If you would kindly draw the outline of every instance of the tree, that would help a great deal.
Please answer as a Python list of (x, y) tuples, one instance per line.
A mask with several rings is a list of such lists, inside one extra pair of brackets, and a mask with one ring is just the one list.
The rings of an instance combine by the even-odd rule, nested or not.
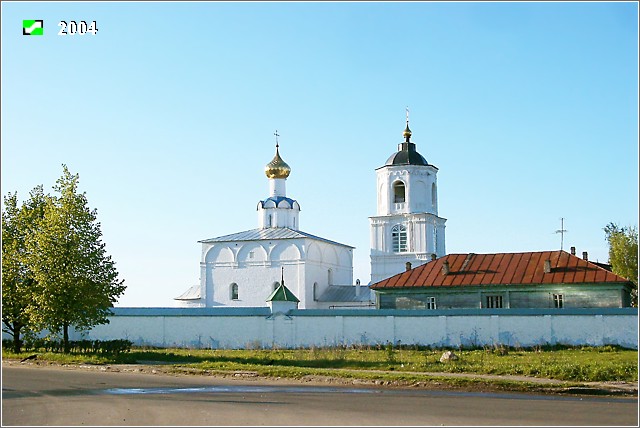
[(604, 229), (609, 246), (609, 262), (614, 273), (627, 279), (633, 283), (634, 287), (632, 291), (632, 306), (637, 306), (638, 302), (638, 232), (637, 227), (620, 227), (614, 223), (609, 223)]
[(69, 352), (69, 327), (73, 326), (77, 329), (87, 329), (99, 324), (109, 323), (107, 316), (111, 313), (110, 309), (125, 289), (124, 280), (119, 280), (115, 265), (110, 256), (106, 255), (105, 245), (101, 239), (100, 223), (97, 222), (97, 211), (89, 209), (86, 193), (78, 193), (79, 176), (71, 174), (67, 167), (63, 164), (63, 174), (53, 188), (61, 196), (48, 198), (40, 226), (27, 238), (28, 260), (37, 283), (36, 302), (38, 309), (36, 318), (40, 326), (56, 334), (63, 333), (64, 352)]
[(30, 192), (30, 198), (19, 208), (17, 193), (9, 193), (4, 199), (6, 210), (2, 212), (2, 316), (3, 330), (11, 335), (13, 340), (13, 351), (20, 354), (22, 342), (20, 334), (32, 332), (34, 328), (35, 296), (37, 284), (32, 271), (27, 263), (26, 238), (36, 230), (44, 214), (45, 198), (42, 186), (38, 186)]

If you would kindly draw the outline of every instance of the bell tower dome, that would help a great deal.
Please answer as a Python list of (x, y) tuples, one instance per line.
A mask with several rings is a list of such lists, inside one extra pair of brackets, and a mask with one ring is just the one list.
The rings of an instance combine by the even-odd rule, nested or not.
[(409, 117), (407, 108), (406, 127), (403, 132), (404, 141), (398, 145), (397, 151), (390, 156), (382, 167), (376, 168), (377, 188), (377, 216), (370, 217), (371, 237), (371, 281), (375, 283), (405, 270), (408, 262), (414, 267), (430, 261), (433, 255), (440, 257), (445, 255), (445, 244), (444, 233), (446, 219), (438, 217), (437, 190), (437, 176), (438, 168), (431, 164), (417, 151), (415, 143), (411, 142), (412, 132), (409, 127)]

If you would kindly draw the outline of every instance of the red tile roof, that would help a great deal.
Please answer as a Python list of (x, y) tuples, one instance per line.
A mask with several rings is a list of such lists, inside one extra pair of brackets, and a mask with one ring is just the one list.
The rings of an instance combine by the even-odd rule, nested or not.
[[(627, 279), (614, 274), (593, 263), (563, 251), (555, 251), (485, 254), (450, 254), (379, 282), (371, 285), (371, 289), (418, 287), (505, 285), (566, 284), (603, 283), (630, 283)], [(545, 273), (544, 269), (545, 260), (551, 260), (551, 273)], [(442, 270), (445, 261), (449, 262), (449, 273), (445, 275)]]

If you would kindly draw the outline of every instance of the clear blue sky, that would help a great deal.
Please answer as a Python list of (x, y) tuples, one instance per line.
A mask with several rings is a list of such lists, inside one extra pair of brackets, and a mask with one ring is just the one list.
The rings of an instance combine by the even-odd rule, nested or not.
[[(481, 253), (550, 250), (560, 248), (560, 218), (565, 217), (565, 249), (575, 245), (579, 254), (588, 250), (591, 260), (608, 261), (608, 249), (602, 228), (609, 223), (638, 225), (638, 6), (636, 2), (536, 3), (230, 3), (2, 2), (2, 195), (16, 191), (22, 200), (39, 183), (49, 192), (65, 165), (80, 176), (80, 190), (86, 191), (90, 206), (97, 209), (107, 248), (128, 288), (117, 306), (174, 306), (174, 298), (199, 281), (200, 240), (257, 228), (256, 202), (268, 196), (268, 183), (262, 168), (274, 157), (274, 130), (279, 130), (282, 157), (292, 168), (286, 193), (301, 203), (300, 225), (304, 231), (356, 247), (354, 251), (354, 277), (369, 282), (369, 217), (376, 214), (375, 168), (382, 166), (402, 140), (406, 106), (410, 107), (412, 140), (428, 162), (438, 167), (439, 214), (446, 219), (446, 253)], [(58, 36), (60, 21), (97, 21), (98, 35)], [(22, 19), (44, 19), (43, 37), (22, 35)]]

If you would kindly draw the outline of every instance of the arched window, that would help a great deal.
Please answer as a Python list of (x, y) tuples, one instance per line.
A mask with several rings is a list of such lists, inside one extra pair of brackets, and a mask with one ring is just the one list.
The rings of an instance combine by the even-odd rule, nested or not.
[(238, 288), (238, 284), (236, 283), (232, 283), (230, 286), (230, 296), (231, 300), (237, 300), (239, 299)]
[(403, 182), (401, 181), (397, 181), (393, 184), (394, 196), (394, 203), (404, 203), (405, 201), (405, 186)]
[(317, 282), (314, 282), (313, 287), (313, 300), (316, 301), (318, 300), (318, 286)]
[(407, 252), (407, 238), (406, 227), (403, 225), (395, 225), (392, 229), (392, 241), (393, 251), (397, 253), (403, 252)]
[(272, 225), (272, 215), (269, 215), (268, 218), (268, 226), (271, 227), (272, 227), (273, 223)]
[(328, 285), (333, 285), (333, 274), (332, 269), (328, 269)]

